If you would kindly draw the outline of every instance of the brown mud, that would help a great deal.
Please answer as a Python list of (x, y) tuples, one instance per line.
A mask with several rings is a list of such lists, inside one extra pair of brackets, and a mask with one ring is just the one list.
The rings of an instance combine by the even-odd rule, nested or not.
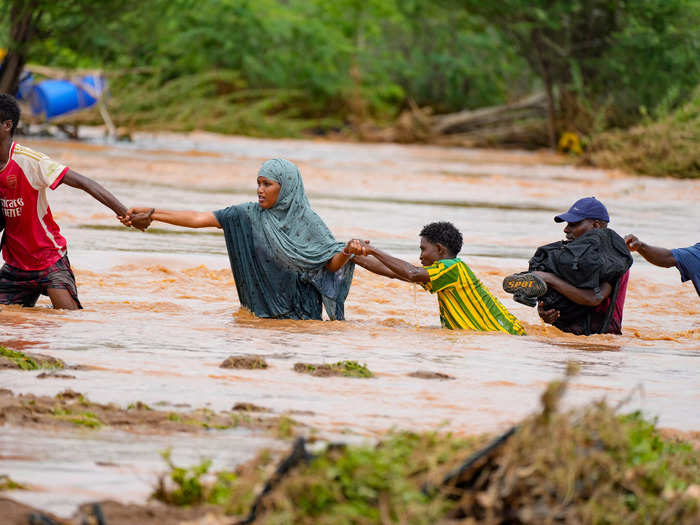
[(37, 379), (76, 379), (76, 376), (66, 374), (51, 372), (49, 373), (43, 372), (37, 375)]
[(223, 361), (220, 365), (220, 368), (231, 369), (265, 369), (269, 367), (264, 357), (259, 356), (247, 355), (245, 356), (230, 356)]
[(0, 425), (9, 425), (38, 428), (44, 430), (81, 427), (92, 429), (98, 429), (104, 427), (142, 434), (146, 433), (165, 434), (177, 432), (198, 433), (216, 429), (220, 430), (239, 427), (277, 432), (283, 418), (285, 426), (288, 418), (284, 416), (251, 416), (239, 413), (239, 408), (229, 412), (217, 412), (204, 408), (181, 412), (165, 411), (154, 409), (141, 402), (134, 403), (123, 409), (114, 403), (102, 404), (90, 401), (81, 394), (70, 389), (65, 390), (53, 397), (30, 394), (13, 394), (9, 389), (0, 389)]
[(411, 373), (407, 374), (407, 376), (416, 378), (427, 379), (450, 380), (456, 379), (455, 377), (450, 375), (438, 372), (426, 371), (416, 371)]
[[(81, 525), (98, 523), (95, 515), (94, 504), (99, 505), (99, 511), (107, 525), (163, 525), (167, 524), (196, 525), (222, 525), (232, 520), (223, 518), (221, 510), (214, 507), (201, 506), (193, 508), (173, 507), (155, 503), (151, 503), (144, 505), (126, 504), (109, 500), (81, 505), (71, 518), (60, 518), (55, 515), (8, 498), (0, 497), (0, 514), (3, 525), (27, 525), (32, 515), (42, 516), (50, 519), (57, 525)], [(45, 523), (40, 520), (35, 523)]]

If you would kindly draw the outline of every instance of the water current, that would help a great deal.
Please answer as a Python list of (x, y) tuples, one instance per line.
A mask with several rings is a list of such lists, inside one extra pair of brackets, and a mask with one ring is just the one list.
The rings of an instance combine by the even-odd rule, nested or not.
[[(564, 402), (571, 406), (602, 398), (659, 419), (659, 426), (700, 430), (700, 301), (690, 283), (681, 284), (677, 270), (657, 268), (634, 256), (621, 336), (575, 337), (542, 324), (535, 310), (516, 303), (500, 288), (503, 276), (524, 269), (536, 246), (563, 238), (562, 228), (551, 219), (579, 197), (595, 195), (609, 207), (612, 228), (621, 234), (633, 233), (653, 245), (684, 247), (700, 240), (699, 182), (639, 177), (567, 165), (553, 154), (416, 146), (231, 138), (205, 134), (136, 134), (132, 143), (106, 144), (90, 129), (91, 140), (81, 143), (31, 139), (22, 142), (103, 183), (127, 205), (149, 205), (173, 209), (213, 210), (255, 199), (255, 176), (265, 159), (283, 156), (299, 164), (311, 203), (340, 241), (360, 236), (399, 256), (418, 263), (419, 228), (434, 220), (451, 220), (464, 234), (462, 257), (488, 287), (526, 325), (528, 337), (441, 330), (435, 298), (415, 286), (378, 277), (358, 267), (346, 306), (347, 322), (258, 320), (240, 309), (221, 231), (180, 229), (157, 223), (146, 233), (124, 229), (104, 207), (80, 191), (62, 186), (49, 194), (51, 207), (67, 241), (84, 311), (56, 313), (44, 297), (35, 308), (1, 307), (0, 344), (51, 355), (87, 369), (70, 371), (75, 379), (37, 379), (37, 372), (0, 371), (0, 385), (15, 392), (54, 395), (69, 387), (98, 402), (186, 405), (223, 410), (242, 400), (287, 414), (335, 439), (372, 439), (391, 429), (448, 430), (465, 434), (501, 431), (536, 409), (545, 383), (560, 376), (569, 360), (582, 366)], [(158, 453), (170, 446), (177, 462), (191, 464), (203, 456), (213, 458), (215, 468), (230, 467), (253, 456), (262, 447), (286, 446), (262, 433), (239, 429), (194, 437), (182, 435), (129, 435), (111, 430), (46, 431), (0, 426), (0, 472), (34, 487), (32, 491), (13, 491), (12, 497), (67, 516), (78, 503), (106, 497), (139, 502), (146, 499), (164, 465)], [(293, 372), (294, 362), (328, 363), (346, 359), (361, 361), (377, 375), (374, 379), (316, 378)], [(266, 370), (223, 370), (218, 363), (232, 354), (261, 354), (271, 366)], [(407, 377), (417, 370), (444, 372), (456, 378), (447, 382)]]

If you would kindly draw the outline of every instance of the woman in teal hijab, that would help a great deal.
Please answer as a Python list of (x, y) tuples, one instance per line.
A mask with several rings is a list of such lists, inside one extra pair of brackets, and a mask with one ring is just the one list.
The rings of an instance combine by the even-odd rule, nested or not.
[(213, 212), (173, 211), (150, 208), (131, 208), (123, 221), (126, 225), (139, 214), (147, 214), (151, 219), (175, 225), (194, 228), (213, 226), (223, 228), (230, 262), (241, 304), (259, 317), (294, 319), (321, 319), (322, 304), (331, 320), (344, 320), (344, 304), (352, 279), (354, 267), (349, 251), (343, 243), (336, 241), (324, 222), (312, 209), (306, 196), (300, 172), (292, 162), (281, 158), (265, 161), (258, 173), (258, 201), (233, 206)]

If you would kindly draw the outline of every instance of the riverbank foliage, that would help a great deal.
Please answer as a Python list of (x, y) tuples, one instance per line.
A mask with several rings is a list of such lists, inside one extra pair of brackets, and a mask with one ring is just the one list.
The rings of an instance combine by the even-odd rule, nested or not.
[(690, 102), (667, 115), (655, 120), (649, 119), (645, 122), (626, 130), (617, 130), (603, 133), (594, 137), (585, 155), (585, 160), (591, 164), (604, 167), (620, 168), (627, 171), (656, 176), (671, 176), (685, 178), (700, 178), (700, 88), (698, 88)]
[[(206, 503), (219, 505), (226, 513), (244, 517), (254, 508), (255, 524), (293, 523), (306, 524), (452, 523), (544, 523), (548, 522), (604, 524), (621, 523), (697, 523), (700, 516), (700, 454), (688, 443), (664, 438), (653, 423), (637, 412), (621, 415), (602, 401), (563, 413), (557, 407), (569, 380), (551, 383), (542, 396), (543, 410), (523, 421), (509, 436), (484, 449), (488, 437), (461, 438), (452, 434), (393, 432), (375, 445), (348, 446), (331, 443), (314, 456), (296, 450), (278, 466), (267, 451), (235, 471), (208, 475), (209, 462), (185, 470), (169, 461), (171, 486), (161, 483), (154, 495), (163, 502), (188, 505)], [(266, 480), (274, 480), (257, 500), (255, 495)]]
[[(497, 3), (474, 0), (334, 0), (154, 0), (150, 2), (61, 2), (8, 0), (4, 16), (0, 16), (0, 47), (8, 48), (8, 58), (21, 54), (28, 62), (60, 68), (98, 68), (107, 72), (111, 85), (110, 111), (116, 123), (126, 132), (139, 129), (200, 130), (271, 137), (329, 134), (343, 137), (376, 138), (384, 135), (364, 132), (400, 125), (402, 115), (433, 115), (511, 103), (535, 92), (546, 92), (549, 143), (553, 146), (564, 133), (575, 133), (584, 145), (595, 142), (596, 151), (610, 151), (634, 143), (637, 131), (615, 142), (612, 138), (594, 142), (601, 134), (612, 129), (626, 130), (662, 118), (686, 104), (700, 81), (700, 41), (696, 36), (700, 20), (700, 0), (505, 0)], [(652, 152), (645, 173), (691, 176), (681, 162), (669, 169)], [(542, 126), (535, 126), (531, 146), (542, 144)], [(685, 132), (674, 135), (684, 146), (688, 144)], [(529, 128), (522, 121), (519, 144)], [(0, 85), (12, 84), (1, 72)]]

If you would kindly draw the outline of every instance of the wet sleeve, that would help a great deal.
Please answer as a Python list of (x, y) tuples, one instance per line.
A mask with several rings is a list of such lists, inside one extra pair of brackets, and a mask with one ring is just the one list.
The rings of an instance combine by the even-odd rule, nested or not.
[(457, 280), (455, 277), (457, 269), (457, 265), (452, 265), (448, 267), (443, 263), (439, 261), (432, 265), (424, 267), (428, 273), (430, 278), (430, 282), (425, 284), (424, 288), (432, 293), (438, 292), (455, 284)]
[(226, 208), (214, 211), (213, 213), (215, 217), (223, 229), (226, 231), (236, 216), (238, 212), (238, 206), (231, 206)]
[(673, 256), (676, 262), (676, 266), (680, 273), (682, 282), (684, 282), (692, 279), (694, 282), (700, 278), (700, 242), (695, 245), (687, 248), (680, 248), (671, 250)]

